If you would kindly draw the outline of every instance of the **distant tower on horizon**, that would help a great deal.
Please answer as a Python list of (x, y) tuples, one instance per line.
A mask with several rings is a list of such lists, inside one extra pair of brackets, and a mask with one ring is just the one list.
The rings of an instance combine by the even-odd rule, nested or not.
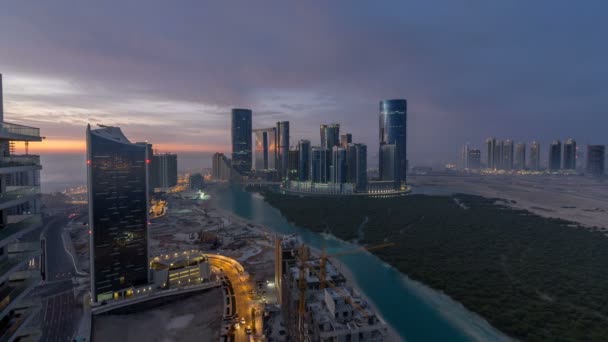
[(321, 147), (325, 148), (331, 151), (334, 146), (340, 146), (340, 124), (336, 123), (332, 123), (330, 124), (324, 124), (320, 125), (320, 135)]
[(529, 158), (530, 162), (529, 166), (530, 170), (535, 171), (539, 171), (541, 167), (540, 166), (540, 145), (538, 142), (534, 141), (530, 144), (530, 153)]
[[(402, 182), (406, 182), (406, 177), (408, 165), (407, 158), (407, 101), (404, 99), (395, 99), (393, 100), (384, 100), (379, 102), (379, 145), (380, 159), (379, 168), (380, 178), (385, 180), (391, 177), (398, 177), (393, 180), (399, 188)], [(397, 160), (393, 161), (398, 165), (394, 166), (399, 169), (397, 173), (392, 169), (392, 166), (388, 169), (383, 166), (394, 158), (393, 151), (397, 156)], [(390, 154), (386, 156), (383, 156), (384, 151)], [(394, 147), (383, 148), (391, 144)]]
[(232, 151), (232, 166), (240, 173), (247, 173), (251, 171), (252, 167), (252, 111), (249, 109), (242, 109), (236, 108), (231, 110), (231, 129)]
[(350, 145), (352, 142), (352, 135), (351, 133), (348, 133), (340, 135), (340, 146), (343, 148), (347, 148), (349, 143)]
[(468, 149), (467, 162), (467, 168), (469, 169), (476, 170), (481, 168), (481, 150), (477, 149), (470, 149), (469, 151)]
[(331, 166), (332, 170), (331, 178), (331, 182), (336, 183), (346, 183), (346, 149), (339, 146), (334, 146), (332, 150), (332, 162)]
[(311, 147), (311, 172), (310, 181), (317, 183), (328, 183), (328, 173), (329, 167), (330, 153), (328, 149), (321, 147)]
[(514, 168), (514, 169), (519, 170), (524, 170), (526, 167), (526, 144), (524, 143), (517, 143), (515, 147)]
[(511, 170), (513, 169), (514, 159), (514, 144), (512, 140), (510, 139), (506, 139), (502, 144), (502, 169), (505, 170)]
[(606, 154), (605, 145), (587, 145), (587, 160), (586, 173), (593, 176), (605, 176), (605, 162)]
[(298, 142), (299, 161), (298, 172), (298, 177), (299, 181), (307, 181), (310, 179), (311, 157), (311, 145), (310, 140), (303, 139)]
[(497, 143), (496, 138), (489, 138), (487, 139), (486, 140), (486, 168), (491, 169), (496, 169), (496, 162), (494, 158)]
[(564, 142), (563, 147), (563, 169), (568, 170), (576, 170), (576, 151), (577, 153), (576, 145), (576, 141), (573, 139), (569, 139)]
[(158, 180), (157, 186), (163, 188), (170, 188), (176, 186), (178, 181), (177, 162), (177, 154), (173, 153), (161, 153), (153, 156), (152, 160), (155, 167), (155, 171), (159, 173), (156, 176)]
[(365, 144), (361, 144), (357, 143), (359, 144), (354, 144), (356, 157), (355, 158), (355, 182), (356, 190), (360, 192), (366, 192), (368, 187), (367, 172), (367, 147)]
[(148, 159), (146, 146), (131, 143), (118, 127), (104, 127), (92, 130), (89, 124), (86, 129), (88, 182), (88, 201), (90, 240), (90, 270), (91, 298), (95, 303), (109, 300), (128, 297), (130, 291), (149, 283), (148, 201), (147, 180)]
[(555, 140), (551, 143), (549, 151), (549, 160), (548, 169), (551, 171), (557, 171), (561, 169), (562, 146), (561, 141), (559, 140)]
[(277, 154), (276, 149), (276, 135), (277, 127), (269, 127), (271, 128), (258, 129), (252, 130), (255, 138), (255, 144), (253, 160), (254, 160), (253, 167), (256, 171), (269, 170), (276, 170), (276, 164)]
[(461, 169), (468, 169), (469, 167), (468, 163), (469, 157), (470, 146), (467, 142), (467, 144), (464, 144), (461, 151), (460, 160), (460, 165)]
[(286, 179), (288, 175), (289, 163), (289, 157), (290, 135), (290, 126), (289, 121), (281, 121), (277, 123), (277, 141), (276, 145), (277, 151), (277, 167), (278, 173), (281, 179)]

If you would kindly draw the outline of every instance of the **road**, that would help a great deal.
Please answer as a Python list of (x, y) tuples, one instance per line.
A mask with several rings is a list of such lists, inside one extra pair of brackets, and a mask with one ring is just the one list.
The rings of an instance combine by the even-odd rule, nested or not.
[(72, 277), (76, 272), (70, 255), (66, 251), (61, 236), (63, 230), (68, 222), (67, 214), (54, 216), (47, 224), (45, 231), (47, 251), (47, 278), (45, 283), (36, 289), (36, 294), (40, 295), (42, 304), (41, 314), (43, 318), (42, 335), (41, 341), (60, 342), (71, 340), (75, 331), (79, 316), (82, 312), (82, 307), (75, 301), (72, 281)]
[[(239, 315), (239, 317), (244, 317), (246, 321), (245, 326), (241, 325), (235, 332), (235, 342), (244, 342), (250, 340), (250, 336), (246, 334), (245, 327), (249, 326), (253, 327), (252, 321), (251, 310), (252, 308), (256, 308), (254, 301), (250, 299), (250, 292), (252, 291), (253, 287), (249, 279), (245, 279), (237, 269), (234, 264), (220, 259), (210, 258), (210, 264), (215, 267), (221, 269), (231, 282), (235, 294), (236, 304), (236, 311)], [(259, 334), (263, 331), (261, 314), (256, 314), (256, 330)]]

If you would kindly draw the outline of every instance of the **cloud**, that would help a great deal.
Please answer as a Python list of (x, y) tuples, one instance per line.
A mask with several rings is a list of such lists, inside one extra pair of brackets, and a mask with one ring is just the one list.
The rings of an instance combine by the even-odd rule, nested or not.
[(161, 144), (201, 144), (227, 148), (229, 141), (229, 112), (231, 107), (253, 108), (255, 127), (266, 127), (280, 120), (290, 120), (294, 139), (308, 138), (317, 143), (319, 123), (337, 121), (359, 141), (367, 143), (371, 151), (376, 150), (378, 101), (387, 98), (408, 98), (409, 108), (409, 153), (413, 164), (457, 159), (458, 145), (468, 141), (480, 147), (485, 136), (511, 137), (523, 141), (573, 137), (582, 142), (606, 143), (604, 128), (608, 123), (605, 113), (608, 69), (608, 47), (603, 43), (608, 24), (603, 17), (608, 5), (597, 0), (578, 3), (548, 0), (535, 2), (427, 1), (399, 2), (336, 1), (328, 3), (245, 2), (181, 2), (175, 5), (160, 1), (128, 2), (107, 1), (93, 5), (70, 1), (36, 4), (15, 1), (5, 5), (0, 17), (0, 69), (5, 75), (6, 119), (39, 125), (50, 138), (82, 139), (84, 124), (98, 122), (122, 125), (128, 133)]

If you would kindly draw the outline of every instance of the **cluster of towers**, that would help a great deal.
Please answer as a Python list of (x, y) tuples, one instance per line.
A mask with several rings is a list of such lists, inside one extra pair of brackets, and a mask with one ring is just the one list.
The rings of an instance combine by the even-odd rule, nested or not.
[[(301, 139), (290, 149), (290, 126), (288, 121), (279, 121), (275, 127), (252, 129), (252, 111), (248, 109), (233, 109), (231, 113), (231, 124), (232, 154), (231, 167), (242, 175), (267, 175), (271, 178), (318, 183), (351, 183), (359, 191), (368, 191), (367, 160), (367, 145), (360, 143), (353, 143), (353, 138), (351, 133), (341, 134), (339, 123), (324, 124), (320, 125), (320, 145), (313, 146), (309, 139)], [(407, 152), (406, 145), (407, 101), (402, 99), (381, 101), (379, 113), (379, 181), (393, 182), (396, 190), (404, 182), (407, 170)], [(214, 158), (214, 170), (217, 163), (219, 176), (222, 159), (226, 165), (229, 161), (218, 154)]]
[[(499, 140), (489, 137), (486, 141), (486, 168), (494, 170), (524, 170), (539, 171), (544, 169), (541, 165), (541, 150), (540, 143), (533, 141), (527, 149), (526, 143), (515, 143), (511, 139)], [(578, 152), (577, 143), (574, 139), (568, 139), (563, 143), (559, 140), (554, 140), (549, 146), (548, 160), (545, 169), (551, 172), (564, 171), (573, 171), (577, 169)], [(605, 151), (605, 145), (588, 145), (586, 155), (586, 173), (592, 175), (604, 175)], [(468, 169), (478, 169), (482, 168), (480, 149), (470, 149), (468, 145), (464, 145), (462, 152), (462, 167)]]

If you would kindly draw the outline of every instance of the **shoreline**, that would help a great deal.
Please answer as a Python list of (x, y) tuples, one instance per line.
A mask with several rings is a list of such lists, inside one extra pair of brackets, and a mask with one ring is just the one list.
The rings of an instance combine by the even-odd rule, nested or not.
[[(364, 291), (362, 291), (353, 274), (349, 267), (348, 267), (334, 257), (329, 257), (330, 261), (334, 264), (346, 279), (348, 285), (352, 287), (362, 295), (362, 296), (378, 316), (380, 316), (387, 326), (387, 341), (397, 341), (406, 342), (405, 338), (399, 335), (396, 329), (389, 323), (384, 318), (373, 301), (371, 301)], [(216, 211), (219, 214), (242, 224), (247, 224), (253, 226), (253, 228), (264, 234), (277, 235), (285, 235), (269, 231), (271, 230), (249, 219), (246, 219), (224, 209), (219, 208), (211, 199), (209, 207)], [(315, 254), (320, 255), (321, 251), (312, 246), (308, 246)]]

